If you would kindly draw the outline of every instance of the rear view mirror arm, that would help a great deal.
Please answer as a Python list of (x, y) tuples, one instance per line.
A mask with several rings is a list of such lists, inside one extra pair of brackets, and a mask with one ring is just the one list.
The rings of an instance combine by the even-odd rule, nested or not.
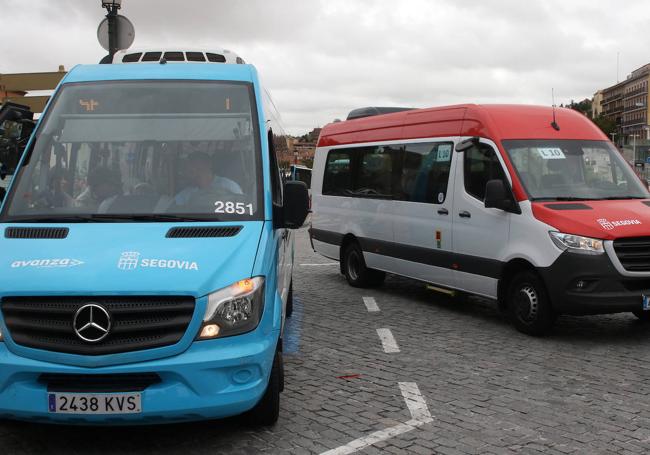
[(467, 139), (460, 142), (456, 145), (455, 150), (457, 152), (463, 152), (469, 149), (474, 146), (478, 145), (480, 141), (480, 137), (474, 137)]

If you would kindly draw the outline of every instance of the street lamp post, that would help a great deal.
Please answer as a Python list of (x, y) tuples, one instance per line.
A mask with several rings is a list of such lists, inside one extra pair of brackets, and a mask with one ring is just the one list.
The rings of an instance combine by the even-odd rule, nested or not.
[(118, 51), (118, 23), (117, 19), (118, 11), (121, 7), (122, 0), (102, 0), (102, 6), (107, 10), (108, 32), (109, 51), (108, 60), (112, 62), (114, 54)]

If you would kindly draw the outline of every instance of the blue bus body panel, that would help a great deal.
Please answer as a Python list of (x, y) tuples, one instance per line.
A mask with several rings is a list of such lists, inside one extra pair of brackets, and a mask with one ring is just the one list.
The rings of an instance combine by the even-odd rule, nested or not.
[[(238, 236), (227, 238), (203, 239), (169, 239), (164, 236), (173, 225), (168, 223), (94, 224), (71, 224), (67, 240), (0, 239), (5, 254), (0, 263), (0, 287), (5, 295), (190, 295), (197, 297), (194, 317), (185, 335), (179, 343), (169, 347), (101, 356), (82, 356), (30, 349), (16, 345), (8, 335), (0, 347), (0, 416), (43, 422), (75, 424), (142, 424), (218, 418), (239, 414), (252, 408), (261, 398), (266, 388), (281, 330), (282, 302), (277, 290), (277, 243), (270, 222), (247, 222)], [(112, 416), (84, 416), (48, 413), (47, 387), (38, 380), (41, 373), (73, 374), (152, 373), (158, 374), (163, 381), (142, 391), (143, 414)], [(259, 325), (252, 333), (208, 341), (195, 341), (207, 302), (206, 294), (244, 278), (257, 275), (266, 276), (264, 313)], [(122, 252), (140, 252), (138, 265), (132, 268), (120, 268)], [(166, 260), (165, 265), (173, 264), (177, 268), (141, 267), (145, 260)], [(63, 267), (38, 266), (53, 258), (70, 265)], [(2, 333), (8, 334), (2, 319)]]
[[(197, 299), (194, 317), (186, 334), (178, 344), (168, 347), (101, 356), (81, 356), (41, 351), (18, 346), (8, 337), (6, 344), (11, 351), (26, 357), (72, 365), (94, 367), (142, 361), (178, 354), (188, 348), (199, 328), (205, 307), (204, 296), (242, 279), (251, 277), (262, 228), (263, 222), (229, 223), (224, 225), (240, 225), (244, 227), (235, 237), (219, 238), (165, 238), (167, 231), (178, 224), (162, 223), (131, 223), (127, 224), (101, 223), (67, 224), (70, 230), (66, 239), (0, 239), (2, 254), (0, 258), (0, 288), (2, 296), (41, 296), (180, 295), (191, 296)], [(3, 333), (8, 333), (2, 321)]]

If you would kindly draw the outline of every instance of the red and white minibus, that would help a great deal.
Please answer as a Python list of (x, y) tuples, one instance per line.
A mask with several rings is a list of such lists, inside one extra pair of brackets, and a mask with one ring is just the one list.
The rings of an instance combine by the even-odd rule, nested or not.
[(320, 134), (313, 170), (313, 211), (310, 235), (315, 251), (341, 262), (341, 271), (352, 286), (369, 286), (381, 284), (387, 271), (447, 288), (496, 299), (501, 309), (509, 312), (516, 327), (523, 332), (538, 335), (548, 332), (559, 314), (589, 314), (631, 312), (644, 321), (650, 321), (650, 193), (606, 136), (587, 118), (574, 110), (537, 106), (507, 105), (459, 105), (446, 107), (411, 110), (360, 118), (327, 125)]

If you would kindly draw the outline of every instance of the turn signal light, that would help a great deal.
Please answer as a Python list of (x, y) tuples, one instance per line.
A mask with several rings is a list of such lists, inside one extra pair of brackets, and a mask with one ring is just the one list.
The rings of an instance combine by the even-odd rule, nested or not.
[(236, 286), (238, 290), (242, 293), (249, 293), (253, 291), (254, 289), (254, 283), (252, 279), (243, 279), (245, 280), (238, 281), (235, 286)]
[(216, 324), (208, 324), (203, 327), (199, 336), (199, 339), (208, 339), (215, 338), (219, 335), (220, 329), (220, 327)]

